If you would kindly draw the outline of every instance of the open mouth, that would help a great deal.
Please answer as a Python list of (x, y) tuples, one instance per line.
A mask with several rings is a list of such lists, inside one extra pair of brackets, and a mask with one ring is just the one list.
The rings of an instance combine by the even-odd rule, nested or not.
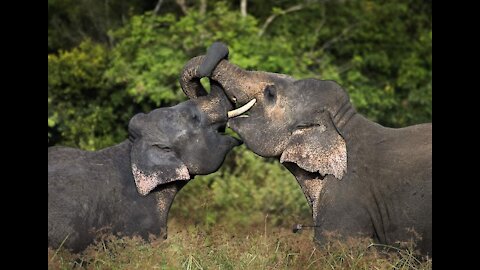
[(224, 137), (228, 137), (230, 139), (235, 141), (237, 146), (238, 145), (243, 144), (243, 140), (234, 136), (231, 136), (231, 134), (227, 134), (226, 128), (228, 127), (228, 122), (224, 122), (226, 123), (219, 123), (214, 126), (213, 127), (214, 131), (219, 135)]
[(224, 135), (225, 135), (226, 129), (226, 123), (224, 123), (217, 126), (219, 127), (216, 127), (216, 131), (221, 134)]

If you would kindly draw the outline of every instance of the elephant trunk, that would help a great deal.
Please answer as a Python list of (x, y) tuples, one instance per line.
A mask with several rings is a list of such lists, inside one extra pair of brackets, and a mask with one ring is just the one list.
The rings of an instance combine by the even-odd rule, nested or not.
[[(210, 78), (220, 84), (230, 100), (239, 105), (245, 104), (254, 98), (256, 93), (262, 90), (267, 81), (267, 73), (252, 71), (247, 71), (242, 69), (226, 60), (221, 60), (211, 74)], [(191, 59), (185, 66), (180, 79), (180, 83), (185, 94), (190, 98), (207, 95), (207, 93), (200, 83), (201, 73), (200, 75), (199, 69), (205, 59), (205, 56), (199, 56)]]
[(181, 74), (180, 79), (180, 84), (182, 89), (185, 94), (189, 99), (196, 98), (200, 96), (204, 96), (208, 94), (202, 85), (200, 81), (201, 77), (199, 70), (200, 65), (204, 62), (205, 56), (199, 56), (191, 59), (184, 67)]

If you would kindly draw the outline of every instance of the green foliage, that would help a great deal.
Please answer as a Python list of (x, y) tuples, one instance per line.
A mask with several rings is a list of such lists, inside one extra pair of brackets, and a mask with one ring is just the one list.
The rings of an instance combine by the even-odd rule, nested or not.
[(178, 83), (178, 76), (185, 62), (188, 60), (180, 44), (175, 43), (170, 41), (171, 33), (169, 29), (175, 22), (175, 18), (173, 15), (159, 16), (153, 16), (149, 13), (144, 16), (134, 16), (126, 27), (119, 29), (112, 34), (118, 42), (112, 52), (112, 63), (107, 73), (107, 77), (116, 83), (123, 84), (136, 103), (141, 103), (146, 101), (153, 102), (156, 107), (169, 105), (185, 99)]
[(205, 176), (198, 176), (180, 191), (171, 210), (171, 214), (180, 220), (193, 220), (207, 227), (216, 224), (235, 224), (235, 227), (263, 223), (266, 216), (274, 225), (283, 225), (290, 226), (294, 223), (302, 221), (309, 222), (310, 210), (305, 198), (293, 175), (276, 161), (264, 159), (252, 153), (243, 146), (234, 149), (227, 158), (225, 163), (218, 172)]
[[(274, 2), (255, 0), (249, 1), (249, 16), (242, 17), (237, 3), (209, 0), (206, 15), (198, 11), (198, 2), (186, 1), (190, 10), (185, 15), (174, 1), (165, 1), (158, 15), (143, 11), (153, 9), (153, 5), (147, 1), (85, 1), (81, 2), (49, 0), (48, 111), (48, 144), (73, 146), (93, 151), (126, 140), (128, 120), (137, 112), (147, 112), (157, 107), (173, 105), (186, 99), (179, 86), (178, 78), (183, 66), (190, 58), (204, 53), (212, 42), (222, 40), (228, 44), (230, 51), (230, 61), (244, 68), (289, 74), (297, 78), (318, 78), (338, 81), (348, 92), (355, 106), (362, 114), (387, 126), (396, 127), (431, 121), (432, 115), (432, 25), (431, 2), (407, 0), (403, 1), (311, 1), (283, 0)], [(206, 176), (199, 176), (181, 191), (173, 207), (172, 216), (184, 220), (192, 219), (208, 227), (216, 223), (233, 224), (238, 227), (262, 223), (266, 217), (272, 224), (285, 225), (298, 220), (308, 220), (310, 213), (305, 199), (294, 179), (278, 162), (260, 158), (249, 152), (242, 146), (232, 152), (219, 172)], [(259, 34), (267, 18), (273, 14), (277, 15), (263, 34)], [(289, 7), (302, 4), (300, 9), (288, 13)]]
[(105, 78), (104, 74), (109, 64), (107, 49), (102, 45), (86, 40), (77, 47), (69, 51), (61, 51), (56, 55), (48, 55), (48, 145), (53, 145), (59, 140), (63, 145), (76, 146), (84, 149), (93, 150), (109, 146), (120, 141), (126, 137), (126, 129), (128, 121), (132, 114), (132, 107), (128, 108), (129, 101), (123, 90), (112, 84)]

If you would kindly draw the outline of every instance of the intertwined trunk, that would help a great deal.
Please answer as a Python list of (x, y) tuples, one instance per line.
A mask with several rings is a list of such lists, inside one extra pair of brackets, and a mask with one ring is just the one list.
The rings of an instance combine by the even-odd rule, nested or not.
[[(225, 60), (221, 60), (216, 67), (210, 76), (210, 79), (218, 82), (222, 87), (230, 100), (231, 100), (238, 104), (244, 104), (253, 98), (259, 81), (265, 81), (265, 73), (260, 72), (246, 71), (231, 63)], [(190, 98), (207, 95), (207, 93), (199, 81), (203, 75), (199, 72), (199, 68), (205, 59), (205, 56), (199, 56), (190, 60), (185, 66), (181, 74), (180, 83), (185, 94)]]

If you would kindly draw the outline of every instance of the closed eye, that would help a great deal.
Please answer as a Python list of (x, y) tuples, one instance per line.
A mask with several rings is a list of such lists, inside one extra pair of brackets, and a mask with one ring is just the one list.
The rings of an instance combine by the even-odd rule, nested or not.
[(317, 126), (320, 126), (320, 124), (314, 123), (308, 123), (304, 122), (306, 123), (302, 123), (296, 124), (298, 125), (294, 128), (297, 130), (302, 129), (306, 129)]
[(200, 120), (199, 116), (195, 113), (193, 113), (191, 118), (193, 118), (191, 119), (195, 122), (199, 122)]
[(161, 144), (155, 144), (154, 146), (165, 152), (170, 152), (173, 150), (169, 147)]
[(326, 129), (325, 125), (316, 123), (312, 123), (304, 122), (296, 125), (294, 131), (293, 129), (292, 134), (296, 134), (304, 132), (310, 129), (315, 128), (315, 131), (319, 133), (323, 133)]
[(201, 115), (197, 112), (192, 111), (190, 116), (190, 120), (189, 123), (192, 124), (194, 125), (192, 126), (197, 126), (201, 124), (202, 120)]
[(316, 124), (310, 123), (301, 123), (297, 125), (296, 128), (297, 129), (302, 129), (314, 126)]

